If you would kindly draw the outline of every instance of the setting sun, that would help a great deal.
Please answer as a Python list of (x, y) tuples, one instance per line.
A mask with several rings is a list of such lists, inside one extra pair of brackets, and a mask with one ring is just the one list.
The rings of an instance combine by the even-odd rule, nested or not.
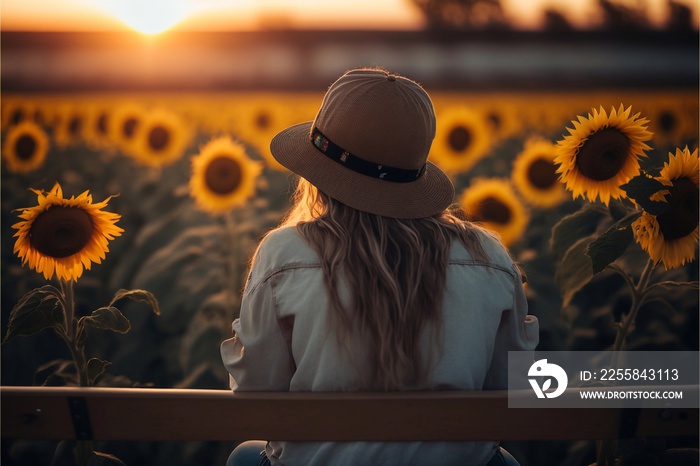
[(104, 1), (96, 2), (98, 7), (133, 29), (146, 34), (156, 34), (164, 31), (174, 26), (184, 19), (191, 13), (189, 5), (183, 1), (161, 0), (150, 0), (146, 2), (142, 0), (122, 0), (118, 2), (110, 1)]

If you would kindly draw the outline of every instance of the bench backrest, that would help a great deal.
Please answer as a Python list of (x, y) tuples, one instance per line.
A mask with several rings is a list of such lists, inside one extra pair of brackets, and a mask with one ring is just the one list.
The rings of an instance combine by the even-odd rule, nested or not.
[(226, 390), (122, 388), (34, 387), (1, 387), (0, 392), (2, 422), (1, 437), (37, 439), (154, 440), (235, 440), (258, 439), (305, 440), (553, 440), (667, 436), (698, 436), (698, 409), (619, 409), (538, 409), (508, 408), (507, 391), (376, 393), (288, 393), (270, 392), (232, 393)]

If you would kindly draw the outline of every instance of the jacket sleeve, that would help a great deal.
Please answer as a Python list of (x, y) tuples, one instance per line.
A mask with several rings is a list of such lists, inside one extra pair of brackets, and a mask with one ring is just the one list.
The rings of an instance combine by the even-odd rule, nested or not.
[(271, 280), (266, 280), (245, 293), (242, 301), (240, 315), (232, 324), (234, 336), (221, 344), (221, 354), (223, 362), (231, 377), (231, 390), (236, 391), (288, 391), (295, 367), (290, 350), (289, 344), (278, 319)]
[[(504, 390), (508, 388), (508, 351), (534, 351), (539, 341), (539, 323), (536, 316), (528, 314), (528, 306), (522, 282), (522, 277), (517, 267), (513, 264), (514, 277), (513, 282), (513, 307), (503, 312), (496, 336), (493, 358), (483, 386), (483, 390)], [(526, 373), (529, 367), (517, 368)]]

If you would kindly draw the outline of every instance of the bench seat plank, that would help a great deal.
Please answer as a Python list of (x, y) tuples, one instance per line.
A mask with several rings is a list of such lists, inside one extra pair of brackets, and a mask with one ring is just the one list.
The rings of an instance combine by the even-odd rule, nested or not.
[[(212, 441), (260, 439), (309, 440), (560, 440), (618, 438), (629, 411), (621, 409), (508, 409), (507, 391), (375, 393), (292, 393), (268, 392), (232, 393), (226, 390), (72, 387), (1, 387), (0, 392), (2, 415), (1, 435), (6, 438), (47, 439), (77, 439), (68, 401), (75, 398), (85, 400), (93, 440), (208, 440)], [(638, 421), (630, 434), (638, 436), (698, 436), (698, 409), (663, 410), (648, 408), (637, 410)]]

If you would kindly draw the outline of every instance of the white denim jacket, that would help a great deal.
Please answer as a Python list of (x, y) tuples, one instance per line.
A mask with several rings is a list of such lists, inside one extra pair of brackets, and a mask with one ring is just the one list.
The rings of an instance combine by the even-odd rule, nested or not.
[[(271, 232), (260, 245), (245, 289), (239, 318), (233, 322), (234, 337), (221, 344), (222, 361), (231, 375), (231, 388), (235, 391), (358, 391), (358, 363), (368, 357), (361, 335), (348, 346), (355, 352), (351, 357), (342, 351), (330, 326), (331, 306), (318, 256), (292, 226)], [(507, 351), (534, 350), (539, 340), (538, 318), (527, 314), (527, 304), (522, 285), (520, 272), (502, 246), (486, 234), (480, 234), (482, 245), (490, 260), (485, 262), (474, 260), (458, 241), (454, 242), (450, 255), (443, 306), (443, 344), (440, 353), (429, 356), (430, 336), (427, 331), (422, 337), (425, 361), (429, 361), (430, 375), (427, 384), (411, 388), (418, 390), (482, 390), (507, 388)], [(268, 442), (266, 452), (273, 465), (298, 466), (355, 466), (484, 465), (497, 449), (497, 442), (279, 442)], [(341, 301), (349, 302), (347, 289), (340, 289)]]

